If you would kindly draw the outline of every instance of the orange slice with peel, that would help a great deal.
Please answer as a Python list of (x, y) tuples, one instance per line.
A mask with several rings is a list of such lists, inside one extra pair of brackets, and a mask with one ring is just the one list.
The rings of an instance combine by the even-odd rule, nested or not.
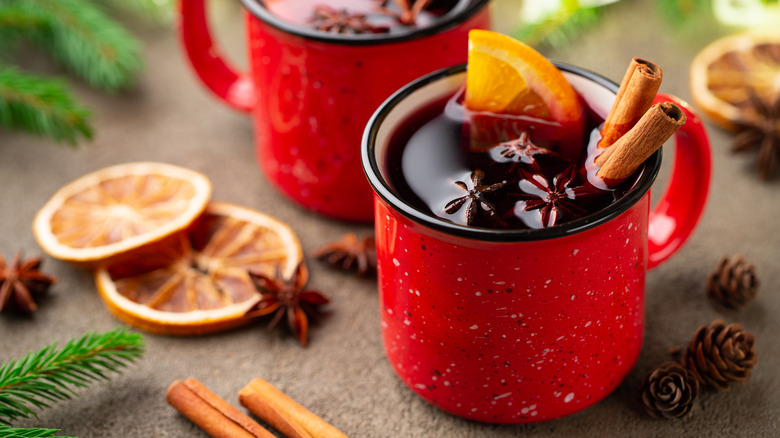
[(560, 124), (563, 136), (559, 137), (561, 151), (572, 159), (580, 155), (583, 120), (583, 109), (578, 95), (560, 70), (541, 54), (526, 44), (505, 35), (485, 30), (470, 30), (469, 35), (468, 64), (465, 105), (469, 111), (529, 117)]
[[(153, 333), (171, 335), (198, 335), (236, 327), (251, 321), (244, 315), (261, 297), (249, 275), (250, 271), (273, 278), (278, 267), (285, 278), (292, 276), (304, 256), (296, 234), (285, 224), (263, 213), (228, 203), (211, 203), (202, 215), (189, 229), (151, 255), (98, 269), (95, 274), (97, 288), (106, 306), (114, 316), (132, 326)], [(302, 264), (303, 283), (308, 272)]]
[(90, 265), (108, 261), (121, 256), (130, 256), (134, 251), (164, 240), (169, 236), (187, 227), (206, 207), (212, 192), (210, 180), (202, 174), (192, 170), (168, 164), (151, 162), (137, 162), (117, 165), (101, 169), (83, 176), (59, 189), (38, 212), (33, 223), (34, 234), (43, 250), (53, 257), (72, 262)]
[(714, 122), (726, 129), (737, 130), (739, 122), (755, 122), (759, 118), (749, 93), (753, 92), (769, 105), (780, 97), (780, 29), (763, 29), (738, 33), (715, 40), (699, 52), (693, 59), (690, 69), (690, 79), (691, 95), (696, 106)]

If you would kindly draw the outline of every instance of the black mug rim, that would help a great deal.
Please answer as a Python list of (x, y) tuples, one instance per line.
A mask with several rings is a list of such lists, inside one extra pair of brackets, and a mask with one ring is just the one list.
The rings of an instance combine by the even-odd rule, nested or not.
[(437, 21), (434, 25), (397, 34), (335, 34), (324, 32), (289, 22), (273, 14), (261, 5), (262, 0), (240, 0), (244, 7), (258, 19), (284, 32), (310, 40), (322, 42), (354, 46), (360, 46), (395, 43), (418, 39), (444, 32), (459, 25), (473, 16), (486, 7), (491, 0), (475, 0), (460, 12), (447, 17), (443, 20)]
[[(483, 241), (512, 242), (547, 240), (580, 233), (612, 220), (628, 210), (643, 198), (650, 189), (660, 169), (662, 158), (662, 152), (660, 148), (646, 161), (639, 178), (632, 188), (622, 197), (605, 208), (597, 212), (573, 221), (547, 228), (535, 229), (497, 229), (472, 227), (456, 224), (428, 214), (415, 208), (401, 199), (382, 176), (375, 155), (375, 143), (379, 127), (392, 109), (401, 101), (423, 86), (451, 75), (466, 71), (467, 64), (460, 64), (438, 70), (414, 80), (397, 91), (382, 103), (371, 117), (364, 132), (361, 144), (361, 159), (364, 172), (375, 194), (394, 209), (412, 221), (438, 231), (451, 235)], [(558, 62), (553, 62), (559, 70), (580, 76), (606, 88), (614, 93), (618, 91), (618, 84), (598, 74), (582, 68)]]

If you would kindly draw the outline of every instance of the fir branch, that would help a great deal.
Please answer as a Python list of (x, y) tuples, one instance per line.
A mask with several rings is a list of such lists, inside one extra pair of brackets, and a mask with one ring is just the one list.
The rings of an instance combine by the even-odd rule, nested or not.
[(93, 136), (90, 125), (91, 113), (85, 108), (78, 105), (69, 93), (64, 83), (59, 80), (44, 78), (23, 74), (13, 68), (0, 66), (0, 126), (8, 129), (12, 128), (21, 129), (34, 134), (46, 135), (57, 141), (67, 142), (75, 145), (79, 135), (89, 139)]
[(30, 10), (36, 10), (46, 15), (48, 32), (33, 32), (28, 35), (73, 73), (80, 77), (93, 87), (111, 91), (128, 88), (133, 85), (137, 74), (142, 67), (140, 43), (130, 33), (91, 2), (84, 0), (9, 0), (20, 7)]
[[(56, 429), (51, 429), (33, 428), (29, 429), (21, 428), (14, 428), (0, 425), (0, 438), (44, 438), (55, 437), (55, 433), (60, 431)], [(73, 437), (56, 436), (59, 438), (75, 438)]]
[(45, 31), (47, 24), (46, 18), (36, 10), (30, 10), (11, 3), (4, 2), (0, 0), (0, 58), (5, 61), (9, 61), (14, 48), (23, 35), (33, 32)]
[(0, 2), (0, 27), (3, 31), (12, 30), (23, 30), (32, 31), (43, 29), (47, 23), (46, 17), (36, 10), (21, 7), (17, 4), (11, 3)]
[(123, 329), (118, 328), (102, 334), (89, 332), (79, 338), (70, 340), (62, 349), (57, 350), (54, 343), (38, 351), (29, 352), (24, 358), (10, 361), (0, 366), (0, 424), (10, 425), (10, 421), (35, 415), (33, 408), (46, 408), (53, 402), (70, 399), (76, 395), (74, 388), (83, 388), (93, 381), (108, 380), (107, 372), (118, 372), (144, 353), (144, 342), (141, 335), (127, 332)]

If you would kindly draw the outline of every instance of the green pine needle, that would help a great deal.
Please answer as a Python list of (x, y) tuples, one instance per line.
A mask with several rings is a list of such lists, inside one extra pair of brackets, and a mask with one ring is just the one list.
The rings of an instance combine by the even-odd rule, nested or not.
[[(142, 336), (118, 328), (102, 334), (89, 332), (79, 338), (71, 340), (59, 351), (54, 343), (38, 351), (32, 351), (23, 358), (10, 361), (0, 366), (0, 424), (10, 425), (10, 421), (35, 415), (33, 408), (42, 409), (57, 401), (70, 399), (77, 395), (74, 388), (82, 388), (95, 381), (108, 380), (108, 372), (120, 373), (122, 368), (133, 362), (144, 353), (144, 342)], [(28, 435), (32, 436), (50, 436), (48, 435)]]
[(0, 29), (4, 31), (11, 30), (22, 30), (33, 31), (43, 29), (47, 22), (45, 17), (39, 11), (21, 7), (14, 3), (8, 3), (0, 2)]
[(46, 18), (36, 10), (31, 10), (17, 6), (16, 4), (11, 4), (0, 1), (0, 58), (5, 62), (12, 60), (12, 55), (17, 44), (24, 35), (32, 32), (45, 31), (47, 24)]
[(80, 106), (75, 102), (62, 81), (34, 76), (21, 73), (15, 69), (0, 66), (0, 127), (22, 129), (33, 134), (46, 135), (55, 140), (75, 145), (79, 135), (89, 139), (93, 136), (90, 125), (91, 113), (85, 108)]
[(141, 50), (139, 41), (120, 25), (89, 0), (4, 0), (12, 3), (26, 10), (34, 10), (46, 15), (47, 25), (47, 32), (32, 32), (27, 35), (35, 41), (72, 72), (94, 87), (110, 91), (130, 88), (134, 84), (137, 73), (142, 69)]
[[(44, 438), (55, 437), (55, 433), (60, 431), (56, 429), (49, 429), (33, 428), (29, 429), (19, 428), (13, 428), (0, 425), (0, 437), (5, 438)], [(70, 437), (58, 436), (58, 438), (73, 438), (75, 437)]]

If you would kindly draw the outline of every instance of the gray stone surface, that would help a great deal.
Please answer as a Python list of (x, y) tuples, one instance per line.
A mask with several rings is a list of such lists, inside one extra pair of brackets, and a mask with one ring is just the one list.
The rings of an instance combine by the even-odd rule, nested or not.
[[(615, 392), (592, 408), (560, 420), (535, 425), (503, 426), (480, 424), (453, 417), (421, 401), (397, 379), (386, 360), (381, 346), (376, 286), (372, 280), (351, 278), (311, 262), (311, 286), (332, 296), (331, 315), (324, 324), (313, 329), (309, 348), (301, 348), (292, 336), (255, 326), (198, 338), (173, 338), (147, 335), (147, 356), (120, 376), (80, 392), (78, 399), (58, 403), (35, 419), (20, 424), (63, 429), (61, 434), (82, 437), (167, 437), (206, 436), (164, 402), (164, 391), (173, 380), (196, 377), (218, 394), (237, 406), (237, 392), (254, 377), (263, 377), (352, 437), (666, 436), (777, 436), (780, 413), (780, 337), (780, 268), (780, 177), (760, 184), (753, 170), (755, 155), (734, 157), (727, 152), (733, 135), (708, 125), (713, 151), (712, 191), (705, 214), (692, 239), (675, 257), (649, 274), (647, 282), (646, 333), (642, 354), (633, 372)], [(111, 164), (142, 160), (164, 161), (197, 169), (212, 178), (215, 199), (246, 205), (269, 213), (292, 225), (307, 252), (348, 231), (371, 232), (371, 227), (338, 223), (303, 211), (270, 188), (255, 163), (251, 120), (217, 103), (196, 81), (184, 60), (172, 29), (128, 22), (143, 39), (146, 67), (135, 92), (107, 96), (70, 79), (81, 100), (95, 111), (96, 136), (92, 142), (75, 149), (54, 146), (46, 139), (0, 131), (0, 251), (7, 259), (21, 248), (29, 255), (41, 254), (29, 227), (35, 213), (57, 188), (85, 173)], [(654, 421), (642, 414), (638, 400), (639, 384), (645, 373), (668, 358), (668, 348), (687, 344), (697, 327), (718, 318), (740, 323), (756, 335), (759, 363), (751, 381), (724, 393), (703, 392), (692, 415), (679, 421)], [(689, 98), (687, 79), (689, 61), (707, 42), (730, 31), (713, 25), (704, 16), (696, 26), (678, 30), (664, 23), (654, 1), (623, 1), (605, 12), (597, 26), (562, 50), (546, 52), (551, 58), (582, 66), (619, 81), (632, 55), (654, 60), (664, 68), (662, 91)], [(90, 273), (46, 257), (43, 269), (60, 278), (32, 318), (0, 314), (0, 363), (55, 341), (78, 336), (89, 330), (105, 331), (120, 324), (103, 308)], [(756, 302), (741, 312), (727, 312), (714, 308), (704, 296), (704, 279), (722, 256), (740, 254), (755, 263), (762, 283)], [(238, 2), (212, 1), (220, 41), (234, 60), (243, 58), (243, 23)], [(44, 59), (28, 58), (25, 66), (42, 74), (63, 73)], [(517, 2), (499, 1), (502, 15), (511, 14)], [(656, 195), (664, 189), (669, 163), (656, 185)]]

